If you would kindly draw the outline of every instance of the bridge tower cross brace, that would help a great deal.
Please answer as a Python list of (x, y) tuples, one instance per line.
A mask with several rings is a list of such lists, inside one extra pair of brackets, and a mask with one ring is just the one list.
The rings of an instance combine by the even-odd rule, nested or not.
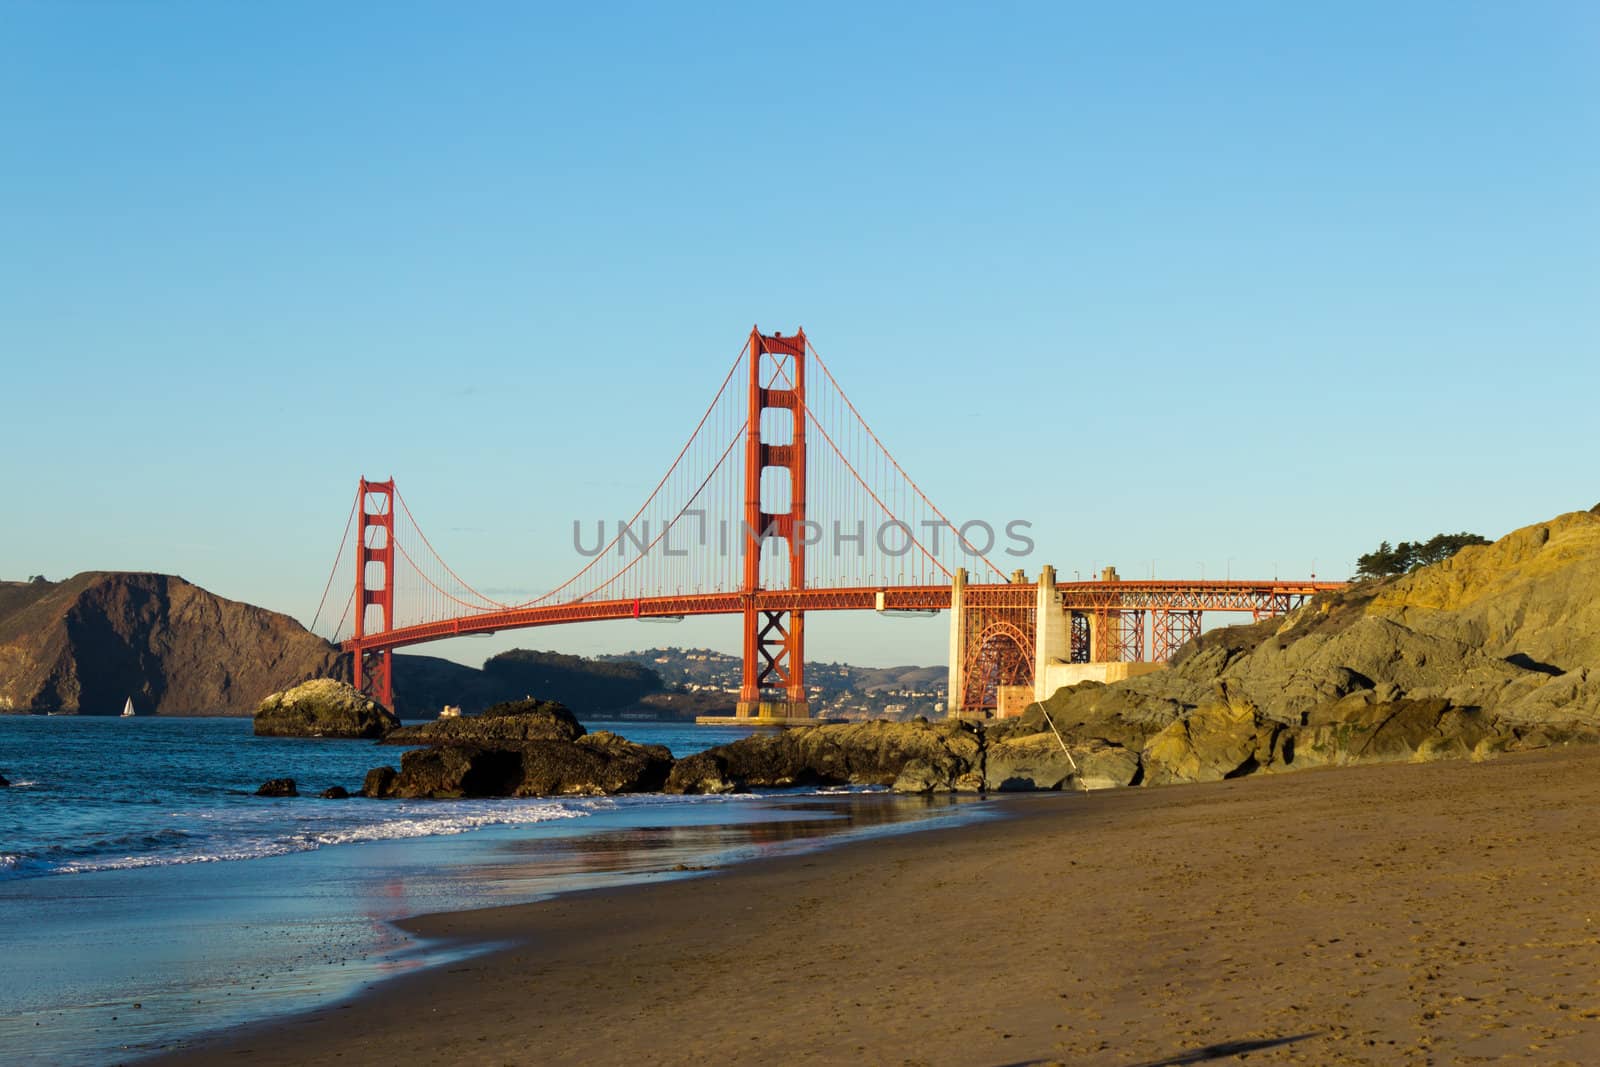
[[(760, 602), (763, 554), (770, 540), (783, 540), (789, 564), (788, 589), (805, 588), (806, 440), (805, 380), (806, 340), (803, 328), (793, 336), (765, 335), (753, 326), (748, 343), (748, 421), (744, 454), (745, 500), (742, 546), (743, 665), (740, 697), (735, 711), (738, 717), (806, 718), (810, 715), (804, 677), (804, 612), (767, 610)], [(789, 511), (781, 513), (765, 512), (762, 499), (763, 472), (773, 468), (786, 470), (789, 476)], [(787, 441), (765, 441), (762, 434), (763, 414), (770, 409), (788, 410), (793, 432)], [(763, 364), (774, 359), (784, 365), (790, 385), (785, 388), (763, 386)], [(782, 690), (782, 699), (763, 701), (763, 690)]]
[(382, 623), (377, 632), (388, 632), (394, 628), (394, 481), (371, 481), (362, 477), (358, 492), (357, 508), (361, 519), (357, 549), (357, 563), (355, 580), (354, 671), (356, 687), (388, 709), (393, 709), (393, 654), (391, 648), (365, 649), (360, 644), (366, 634), (368, 608), (374, 605), (380, 608)]

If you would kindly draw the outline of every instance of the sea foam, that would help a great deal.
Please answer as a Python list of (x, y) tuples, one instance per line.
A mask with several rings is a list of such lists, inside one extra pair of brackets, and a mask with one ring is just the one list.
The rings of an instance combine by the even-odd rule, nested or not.
[(526, 825), (585, 816), (612, 804), (605, 800), (587, 799), (579, 801), (471, 802), (396, 804), (389, 801), (356, 814), (347, 806), (306, 809), (287, 818), (262, 824), (259, 810), (240, 819), (238, 812), (174, 811), (167, 816), (187, 824), (187, 829), (172, 828), (141, 835), (123, 835), (51, 848), (52, 855), (26, 857), (9, 853), (0, 858), (0, 878), (44, 874), (74, 874), (187, 864), (238, 861), (309, 851), (329, 846), (458, 834), (489, 827)]

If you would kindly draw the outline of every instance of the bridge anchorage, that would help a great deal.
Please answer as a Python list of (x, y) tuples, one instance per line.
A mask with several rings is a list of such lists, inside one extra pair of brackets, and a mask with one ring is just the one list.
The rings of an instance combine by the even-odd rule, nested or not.
[[(420, 529), (395, 482), (362, 479), (312, 628), (326, 631), (351, 657), (361, 690), (394, 707), (394, 649), (457, 636), (590, 621), (729, 615), (742, 619), (743, 674), (733, 722), (787, 724), (813, 721), (804, 667), (807, 614), (836, 611), (950, 612), (948, 708), (951, 715), (1008, 715), (1076, 680), (1109, 680), (1152, 669), (1199, 632), (1203, 611), (1248, 612), (1257, 618), (1282, 613), (1337, 583), (1306, 581), (1123, 581), (1109, 568), (1096, 581), (1060, 583), (1048, 565), (1032, 580), (1021, 571), (1005, 572), (990, 559), (994, 537), (980, 550), (968, 524), (952, 523), (903, 469), (861, 416), (802, 329), (788, 336), (752, 328), (711, 403), (647, 500), (606, 539), (603, 523), (592, 551), (574, 538), (584, 562), (570, 579), (521, 603), (495, 599), (467, 583), (442, 558)], [(337, 622), (330, 611), (335, 587), (351, 590)]]

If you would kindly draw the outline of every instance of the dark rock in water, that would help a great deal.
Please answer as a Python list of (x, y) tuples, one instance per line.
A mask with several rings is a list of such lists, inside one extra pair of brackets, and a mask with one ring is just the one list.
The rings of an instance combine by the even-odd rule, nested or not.
[(515, 795), (521, 780), (521, 754), (518, 750), (478, 748), (461, 744), (406, 752), (402, 754), (400, 772), (385, 795), (400, 798), (429, 798), (502, 797)]
[(526, 745), (522, 751), (522, 780), (517, 794), (523, 796), (624, 793), (658, 791), (663, 787), (673, 766), (673, 758), (666, 746), (637, 744), (607, 731), (601, 731), (570, 742), (555, 741)]
[(399, 720), (389, 711), (347, 683), (328, 679), (315, 679), (283, 692), (270, 695), (259, 706), (254, 719), (254, 732), (256, 736), (347, 738), (379, 738), (399, 726)]
[(297, 797), (298, 793), (295, 780), (290, 778), (280, 778), (267, 781), (257, 790), (255, 795), (265, 797)]
[(480, 715), (435, 720), (424, 724), (401, 727), (384, 736), (385, 744), (426, 745), (473, 745), (483, 747), (513, 747), (529, 742), (553, 740), (576, 741), (587, 732), (566, 706), (558, 702), (529, 699), (492, 705)]
[(8, 780), (2, 775), (0, 775), (0, 788), (7, 788), (10, 784)]
[(393, 767), (381, 766), (371, 769), (366, 775), (360, 792), (361, 796), (372, 798), (386, 797), (392, 793), (398, 773)]
[(323, 799), (348, 799), (350, 795), (348, 791), (342, 786), (332, 786), (320, 793), (319, 797)]
[(719, 793), (754, 787), (841, 784), (893, 786), (907, 792), (950, 791), (977, 791), (983, 787), (981, 736), (969, 726), (960, 723), (920, 724), (876, 721), (789, 729), (777, 734), (757, 735), (678, 760), (664, 788), (670, 793)]
[(383, 777), (388, 768), (378, 768), (368, 774), (367, 795), (406, 798), (447, 798), (570, 795), (599, 795), (660, 790), (672, 767), (672, 756), (664, 746), (638, 744), (604, 731), (572, 741), (555, 739), (497, 748), (452, 744), (403, 753), (400, 773), (391, 779)]

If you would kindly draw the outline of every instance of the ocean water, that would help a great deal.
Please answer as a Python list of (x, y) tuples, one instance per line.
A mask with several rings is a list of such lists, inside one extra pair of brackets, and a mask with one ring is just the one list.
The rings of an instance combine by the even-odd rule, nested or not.
[[(323, 800), (310, 795), (334, 784), (355, 790), (370, 767), (397, 763), (402, 749), (367, 742), (255, 738), (248, 719), (0, 717), (0, 771), (13, 785), (0, 791), (0, 1062), (52, 1064), (127, 1062), (206, 1032), (342, 998), (394, 974), (484, 950), (485, 946), (418, 942), (393, 926), (396, 919), (430, 912), (530, 901), (564, 891), (673, 877), (855, 834), (882, 832), (981, 813), (982, 805), (955, 799), (906, 798), (858, 790), (795, 791), (725, 797), (631, 797), (456, 801)], [(746, 735), (749, 731), (655, 723), (596, 723), (637, 741), (665, 744), (679, 756)], [(253, 796), (261, 781), (293, 776), (304, 796), (278, 799)]]
[[(267, 778), (294, 777), (304, 795), (339, 784), (354, 793), (371, 767), (398, 764), (403, 748), (364, 742), (253, 737), (251, 721), (237, 718), (139, 718), (0, 716), (0, 774), (13, 782), (0, 807), (0, 879), (257, 858), (350, 843), (458, 833), (490, 826), (523, 825), (588, 815), (593, 805), (586, 801), (505, 800), (456, 802), (280, 799), (257, 798), (252, 794)], [(746, 736), (749, 730), (638, 723), (605, 725), (635, 740), (665, 744), (678, 756)]]

